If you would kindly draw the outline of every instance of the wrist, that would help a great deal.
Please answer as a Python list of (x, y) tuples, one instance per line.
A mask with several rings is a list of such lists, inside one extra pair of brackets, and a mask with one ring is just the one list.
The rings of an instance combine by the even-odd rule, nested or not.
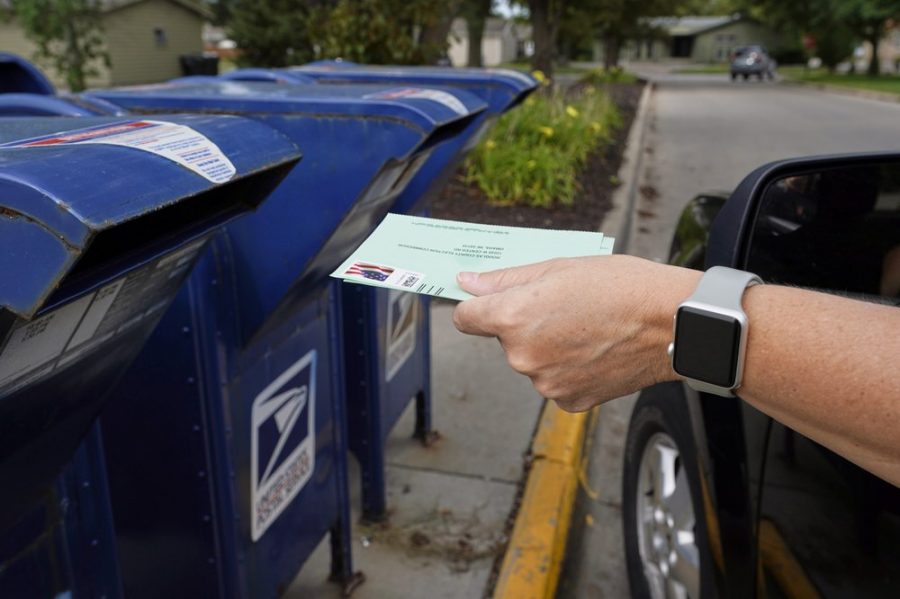
[(701, 271), (666, 265), (660, 265), (661, 271), (658, 276), (657, 292), (653, 301), (649, 302), (649, 311), (646, 324), (649, 341), (649, 363), (653, 364), (654, 383), (657, 383), (681, 379), (674, 371), (667, 349), (673, 339), (674, 319), (678, 306), (694, 292), (703, 274)]

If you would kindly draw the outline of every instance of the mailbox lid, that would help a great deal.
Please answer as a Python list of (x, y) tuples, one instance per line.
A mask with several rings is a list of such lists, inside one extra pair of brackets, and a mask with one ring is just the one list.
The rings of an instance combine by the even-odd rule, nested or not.
[(443, 85), (466, 89), (489, 102), (491, 112), (503, 112), (520, 102), (538, 87), (537, 81), (527, 74), (512, 69), (403, 66), (360, 65), (343, 61), (320, 61), (288, 69), (289, 73), (298, 73), (322, 82), (351, 84), (356, 83), (383, 84), (400, 83), (425, 86)]
[(322, 86), (316, 85), (286, 85), (277, 83), (216, 80), (193, 83), (171, 83), (85, 92), (84, 96), (102, 99), (127, 109), (143, 112), (152, 111), (183, 111), (270, 114), (353, 116), (360, 118), (390, 118), (403, 120), (429, 131), (469, 118), (488, 107), (482, 100), (462, 90), (452, 93), (400, 85), (393, 86), (373, 85)]
[(27, 60), (15, 54), (0, 51), (0, 94), (21, 92), (48, 95), (55, 95), (55, 88), (49, 80), (40, 70)]
[[(27, 319), (38, 311), (71, 270), (89, 254), (96, 265), (122, 257), (98, 255), (100, 241), (125, 253), (143, 250), (190, 228), (191, 222), (216, 220), (254, 207), (275, 184), (274, 180), (259, 187), (261, 194), (245, 188), (250, 178), (280, 179), (299, 158), (299, 150), (283, 135), (260, 123), (234, 117), (178, 116), (153, 118), (0, 119), (0, 273), (0, 308)], [(223, 194), (221, 190), (229, 185), (242, 188), (239, 199)], [(168, 222), (178, 207), (178, 222)]]

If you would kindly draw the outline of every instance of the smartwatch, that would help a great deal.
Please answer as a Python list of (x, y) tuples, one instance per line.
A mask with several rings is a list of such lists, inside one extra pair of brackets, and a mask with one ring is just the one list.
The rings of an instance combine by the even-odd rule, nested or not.
[(725, 267), (716, 266), (709, 269), (702, 277), (694, 293), (677, 308), (674, 320), (674, 339), (668, 349), (674, 371), (693, 389), (726, 397), (735, 397), (734, 392), (741, 384), (748, 328), (748, 319), (742, 307), (742, 299), (745, 289), (749, 286), (763, 283), (757, 275)]

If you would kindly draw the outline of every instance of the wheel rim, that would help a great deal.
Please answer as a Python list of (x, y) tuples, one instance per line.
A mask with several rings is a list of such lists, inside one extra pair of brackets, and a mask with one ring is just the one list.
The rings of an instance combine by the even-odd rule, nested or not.
[(695, 517), (688, 481), (675, 443), (667, 433), (658, 432), (649, 439), (642, 456), (639, 468), (636, 498), (636, 511), (639, 552), (651, 595), (653, 599), (699, 597), (700, 583), (699, 553), (695, 540)]

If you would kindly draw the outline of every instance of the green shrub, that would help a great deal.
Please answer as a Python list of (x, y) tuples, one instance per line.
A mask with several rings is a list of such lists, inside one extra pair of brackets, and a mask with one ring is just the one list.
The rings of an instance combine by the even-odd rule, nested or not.
[(621, 66), (617, 66), (606, 70), (602, 67), (592, 69), (583, 75), (579, 81), (586, 84), (599, 86), (612, 83), (633, 83), (637, 80), (634, 75), (626, 71)]
[(466, 182), (477, 184), (491, 203), (503, 205), (526, 205), (550, 208), (557, 204), (572, 205), (578, 190), (577, 178), (589, 154), (603, 144), (609, 143), (613, 132), (620, 122), (618, 112), (606, 94), (599, 92), (593, 87), (586, 87), (576, 96), (566, 96), (560, 91), (536, 94), (508, 113), (503, 115), (466, 160)]

